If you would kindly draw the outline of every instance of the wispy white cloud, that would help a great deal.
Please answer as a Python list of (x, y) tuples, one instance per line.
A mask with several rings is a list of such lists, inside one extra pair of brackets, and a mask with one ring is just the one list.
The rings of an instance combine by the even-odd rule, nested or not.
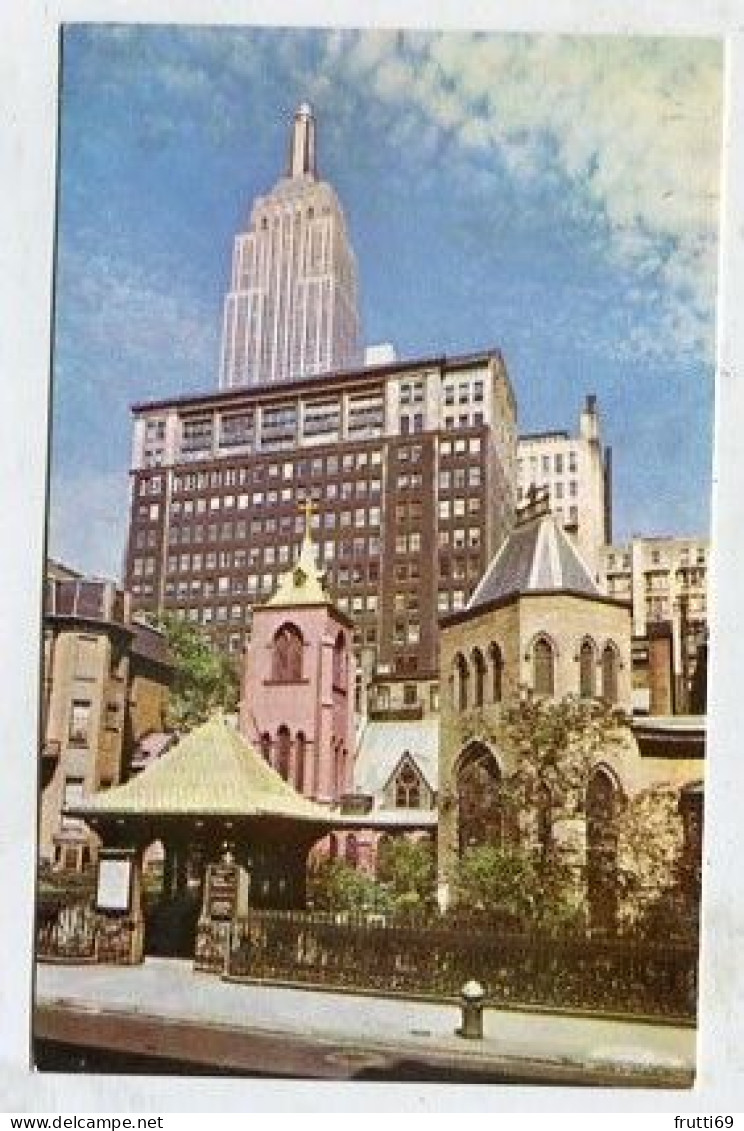
[(720, 45), (708, 42), (673, 40), (534, 38), (472, 35), (366, 32), (336, 36), (328, 45), (328, 61), (371, 98), (396, 109), (396, 133), (418, 147), (423, 159), (432, 148), (432, 128), (460, 146), (462, 161), (479, 154), (499, 159), (517, 182), (530, 183), (557, 174), (573, 197), (568, 208), (591, 215), (605, 226), (607, 254), (620, 264), (647, 275), (656, 271), (666, 310), (664, 322), (669, 334), (662, 347), (710, 349), (718, 216), (722, 81)]

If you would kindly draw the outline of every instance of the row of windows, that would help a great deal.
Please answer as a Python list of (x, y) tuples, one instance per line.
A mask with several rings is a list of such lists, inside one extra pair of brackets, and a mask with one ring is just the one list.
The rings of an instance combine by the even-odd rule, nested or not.
[(450, 383), (444, 385), (444, 404), (448, 406), (456, 404), (466, 405), (471, 402), (482, 403), (484, 398), (484, 380), (477, 380), (473, 382), (458, 382), (457, 386)]
[(446, 415), (443, 422), (446, 429), (450, 430), (458, 428), (468, 428), (481, 426), (484, 422), (484, 414), (481, 412), (474, 412), (471, 414)]
[(528, 497), (534, 485), (542, 488), (549, 487), (551, 494), (551, 498), (561, 500), (565, 497), (572, 498), (578, 498), (578, 480), (570, 480), (565, 482), (559, 481), (552, 484), (546, 481), (535, 484), (531, 484), (529, 488), (517, 487), (517, 498), (519, 502)]
[[(488, 673), (490, 668), (491, 703), (501, 702), (502, 692), (503, 657), (499, 646), (493, 641), (485, 653), (476, 647), (468, 657), (461, 653), (457, 654), (454, 661), (454, 684), (455, 706), (461, 711), (484, 705)], [(598, 695), (597, 672), (599, 667), (599, 695), (607, 702), (616, 704), (618, 697), (619, 654), (614, 642), (608, 641), (600, 652), (592, 640), (584, 639), (579, 650), (579, 693), (582, 698), (594, 698)], [(539, 635), (531, 647), (532, 689), (538, 695), (553, 696), (555, 692), (555, 646), (547, 636)]]
[(469, 438), (460, 438), (453, 440), (443, 439), (440, 443), (439, 451), (441, 456), (445, 457), (462, 455), (467, 453), (474, 454), (480, 453), (481, 449), (481, 437), (471, 437)]
[[(228, 550), (189, 554), (169, 554), (167, 561), (167, 574), (222, 570), (242, 570), (264, 567), (287, 566), (298, 557), (300, 547), (295, 547), (294, 555), (290, 556), (290, 549), (287, 545), (254, 546), (246, 550)], [(379, 558), (379, 538), (353, 538), (343, 542), (321, 542), (316, 548), (319, 561), (331, 564), (341, 558)], [(132, 562), (134, 577), (154, 576), (156, 559), (152, 557), (135, 557)], [(376, 560), (365, 563), (368, 579), (376, 581), (379, 575), (379, 564)], [(353, 575), (350, 567), (338, 566), (335, 572), (339, 578)], [(234, 578), (234, 583), (250, 580), (250, 576)], [(353, 570), (354, 578), (363, 569), (360, 565)]]
[(451, 500), (448, 499), (442, 500), (438, 503), (438, 516), (440, 520), (445, 521), (452, 519), (464, 518), (468, 514), (476, 514), (480, 512), (482, 508), (482, 500), (480, 496), (472, 496), (469, 498), (457, 497)]
[(453, 557), (445, 556), (440, 556), (439, 565), (439, 575), (440, 581), (450, 578), (457, 580), (470, 579), (476, 582), (482, 575), (482, 563), (479, 555), (473, 555), (469, 558), (462, 556)]
[(533, 455), (529, 457), (520, 457), (517, 461), (518, 476), (522, 478), (527, 474), (529, 462), (529, 474), (535, 476), (539, 468), (543, 475), (548, 475), (552, 472), (558, 475), (564, 474), (566, 469), (570, 473), (576, 473), (578, 469), (578, 452), (572, 449), (567, 453), (560, 452), (553, 454), (544, 454), (540, 457)]
[(466, 710), (471, 706), (479, 708), (485, 704), (487, 695), (490, 701), (496, 704), (501, 702), (503, 691), (503, 659), (501, 650), (496, 642), (491, 642), (485, 652), (479, 648), (474, 648), (468, 658), (462, 653), (457, 654), (454, 661), (454, 681), (455, 701), (457, 708), (462, 711)]
[[(172, 545), (197, 545), (203, 542), (244, 542), (247, 536), (254, 537), (267, 534), (304, 535), (305, 519), (299, 515), (281, 515), (277, 518), (254, 518), (249, 521), (245, 519), (219, 524), (215, 523), (171, 526), (168, 530), (168, 542)], [(338, 527), (346, 532), (353, 527), (360, 529), (366, 527), (379, 528), (381, 516), (380, 507), (358, 507), (354, 510), (324, 511), (322, 517), (314, 514), (310, 525), (313, 530), (334, 530)], [(155, 532), (138, 532), (136, 542), (137, 548), (156, 545)]]
[(458, 467), (452, 470), (443, 470), (439, 472), (438, 482), (440, 491), (464, 489), (468, 487), (480, 487), (482, 482), (482, 470), (479, 462), (466, 467)]
[(276, 463), (260, 464), (249, 467), (215, 469), (175, 474), (173, 478), (174, 493), (262, 483), (268, 480), (282, 480), (286, 482), (311, 477), (335, 476), (339, 473), (380, 466), (382, 462), (382, 451), (377, 449), (335, 455), (320, 456)]
[(176, 516), (204, 515), (208, 512), (223, 510), (237, 510), (257, 509), (265, 506), (274, 508), (281, 503), (287, 504), (305, 501), (309, 495), (314, 501), (347, 500), (380, 494), (382, 487), (381, 479), (361, 479), (354, 482), (344, 482), (340, 484), (328, 483), (324, 488), (296, 489), (289, 487), (278, 490), (259, 491), (182, 500), (174, 499), (171, 505), (171, 513)]

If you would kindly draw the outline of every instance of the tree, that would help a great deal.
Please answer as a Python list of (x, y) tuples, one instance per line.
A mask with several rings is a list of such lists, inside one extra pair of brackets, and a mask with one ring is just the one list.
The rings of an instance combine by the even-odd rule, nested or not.
[(383, 912), (391, 910), (390, 898), (385, 888), (378, 884), (371, 876), (342, 860), (325, 858), (312, 868), (308, 877), (308, 904), (315, 910), (358, 913), (374, 911)]
[(515, 849), (506, 849), (492, 845), (482, 845), (466, 849), (459, 862), (456, 878), (457, 898), (458, 906), (469, 911), (486, 912), (506, 921), (508, 925), (520, 926), (534, 915), (534, 906), (538, 885), (538, 878), (534, 860), (529, 853)]
[(683, 822), (680, 812), (678, 791), (669, 786), (659, 786), (642, 791), (629, 800), (618, 819), (618, 881), (632, 925), (648, 933), (668, 938), (672, 935), (695, 934), (698, 926), (699, 908), (699, 891), (696, 884), (690, 884), (687, 873), (692, 862), (685, 860)]
[(170, 726), (179, 731), (188, 730), (206, 720), (218, 707), (233, 713), (237, 708), (239, 693), (239, 678), (236, 666), (227, 655), (212, 650), (206, 636), (194, 625), (167, 612), (154, 620), (155, 625), (164, 631), (175, 670), (169, 699), (168, 720)]
[(435, 862), (433, 849), (430, 841), (414, 841), (404, 837), (387, 838), (379, 847), (377, 862), (377, 881), (389, 891), (395, 909), (403, 910), (427, 910), (434, 904)]
[[(509, 886), (521, 884), (531, 900), (531, 918), (545, 924), (588, 911), (589, 851), (593, 846), (594, 875), (601, 880), (618, 925), (649, 923), (683, 904), (682, 833), (678, 791), (668, 786), (651, 787), (629, 797), (617, 791), (611, 804), (591, 820), (586, 807), (589, 786), (599, 762), (628, 741), (627, 720), (621, 711), (601, 701), (568, 697), (558, 700), (526, 696), (505, 710), (497, 728), (489, 730), (479, 714), (471, 715), (463, 723), (463, 739), (484, 738), (503, 752), (509, 771), (498, 785), (504, 810), (505, 842), (490, 854), (463, 856), (464, 878), (460, 878), (461, 898), (510, 907), (523, 917), (527, 911)], [(525, 850), (533, 864), (533, 870), (524, 866)], [(588, 845), (590, 825), (595, 840)]]
[(600, 755), (619, 739), (619, 731), (627, 724), (622, 712), (601, 701), (580, 699), (570, 696), (557, 700), (528, 695), (505, 709), (497, 728), (488, 728), (480, 714), (468, 716), (463, 723), (463, 742), (483, 738), (504, 753), (508, 771), (499, 785), (505, 819), (504, 824), (516, 833), (516, 840), (529, 841), (539, 848), (542, 861), (546, 866), (555, 855), (557, 847), (570, 831), (568, 825), (578, 817), (583, 818), (585, 800), (590, 774)]

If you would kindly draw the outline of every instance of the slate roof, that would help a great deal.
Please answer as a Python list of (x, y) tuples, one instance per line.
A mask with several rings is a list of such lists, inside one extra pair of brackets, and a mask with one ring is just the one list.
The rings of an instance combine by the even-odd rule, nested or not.
[(208, 815), (246, 817), (282, 817), (330, 824), (328, 811), (297, 793), (225, 719), (221, 714), (217, 714), (182, 738), (150, 766), (124, 784), (97, 793), (66, 811), (83, 818), (102, 814), (123, 815)]
[(356, 792), (379, 797), (404, 755), (408, 754), (431, 789), (436, 792), (438, 785), (439, 723), (437, 718), (414, 721), (380, 721), (368, 722), (362, 733), (354, 768), (354, 786)]
[(593, 597), (603, 596), (588, 567), (584, 562), (575, 546), (551, 514), (543, 514), (516, 526), (495, 555), (467, 604), (466, 612), (497, 601), (534, 592), (567, 591)]

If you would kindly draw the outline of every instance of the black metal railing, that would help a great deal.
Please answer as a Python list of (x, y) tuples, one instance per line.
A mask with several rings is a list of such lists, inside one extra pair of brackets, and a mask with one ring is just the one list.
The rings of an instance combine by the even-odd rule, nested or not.
[(82, 903), (55, 909), (39, 909), (36, 936), (36, 953), (39, 958), (75, 961), (91, 960), (95, 957), (98, 928), (97, 917), (90, 906)]
[(421, 921), (392, 920), (380, 914), (355, 918), (343, 915), (293, 912), (253, 911), (233, 926), (226, 972), (230, 977), (443, 998), (457, 998), (463, 984), (474, 977), (482, 983), (492, 1005), (523, 1005), (691, 1021), (696, 1015), (698, 950), (694, 941), (659, 942), (616, 936), (596, 937), (586, 934), (535, 934), (498, 932), (451, 917)]

